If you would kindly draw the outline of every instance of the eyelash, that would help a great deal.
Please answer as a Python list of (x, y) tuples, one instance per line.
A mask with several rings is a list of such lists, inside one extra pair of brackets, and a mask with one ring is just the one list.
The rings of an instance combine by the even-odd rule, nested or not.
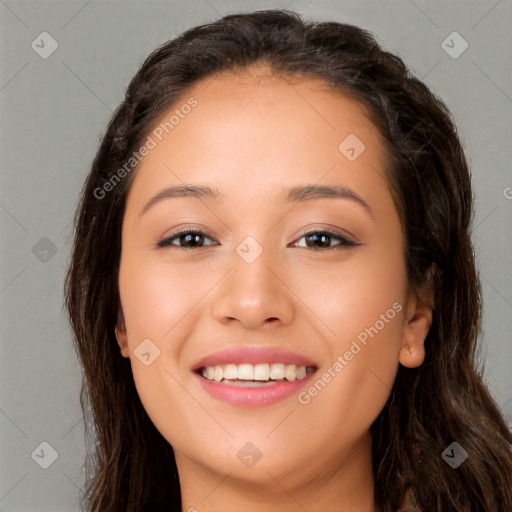
[[(310, 249), (314, 251), (329, 251), (338, 249), (355, 247), (363, 244), (355, 242), (340, 234), (329, 230), (312, 230), (303, 234), (299, 239), (314, 234), (321, 234), (326, 235), (339, 241), (340, 243), (333, 247), (326, 248)], [(219, 244), (217, 240), (200, 230), (190, 229), (185, 229), (175, 233), (168, 237), (161, 240), (157, 243), (157, 248), (161, 248), (174, 247), (180, 249), (191, 251), (204, 248), (204, 247), (190, 248), (181, 247), (171, 243), (172, 241), (188, 234), (203, 235), (215, 241), (215, 243), (210, 245), (204, 246), (209, 247)]]

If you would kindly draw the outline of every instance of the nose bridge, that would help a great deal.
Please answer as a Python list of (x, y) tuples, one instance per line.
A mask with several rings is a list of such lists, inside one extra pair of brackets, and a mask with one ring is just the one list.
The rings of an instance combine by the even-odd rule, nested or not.
[(257, 328), (265, 323), (276, 322), (287, 324), (293, 320), (294, 310), (291, 294), (279, 277), (285, 268), (285, 262), (280, 262), (277, 255), (270, 248), (265, 249), (251, 237), (247, 237), (237, 247), (232, 257), (232, 269), (217, 289), (213, 303), (213, 315), (218, 321), (237, 320), (248, 328)]

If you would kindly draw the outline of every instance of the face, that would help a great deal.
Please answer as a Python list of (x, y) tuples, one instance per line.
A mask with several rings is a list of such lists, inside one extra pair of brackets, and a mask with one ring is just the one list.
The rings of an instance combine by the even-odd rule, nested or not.
[[(336, 470), (340, 461), (368, 459), (370, 441), (369, 428), (382, 409), (390, 393), (399, 363), (416, 367), (423, 359), (422, 344), (429, 325), (407, 283), (402, 227), (385, 176), (385, 151), (378, 132), (360, 104), (312, 79), (292, 82), (226, 75), (195, 85), (154, 127), (151, 148), (137, 170), (128, 198), (123, 227), (119, 284), (124, 322), (118, 326), (123, 355), (130, 358), (136, 388), (150, 419), (174, 448), (178, 466), (187, 464), (225, 475), (232, 471), (253, 482), (269, 480), (267, 471), (288, 485)], [(186, 195), (171, 187), (195, 186)], [(164, 131), (160, 126), (174, 114), (174, 118)]]

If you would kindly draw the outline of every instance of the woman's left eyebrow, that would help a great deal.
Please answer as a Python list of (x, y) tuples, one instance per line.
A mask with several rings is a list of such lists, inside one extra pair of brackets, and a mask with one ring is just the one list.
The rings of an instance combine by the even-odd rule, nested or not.
[(290, 188), (283, 191), (282, 196), (282, 201), (287, 202), (296, 203), (311, 200), (330, 198), (346, 199), (351, 200), (362, 206), (373, 219), (375, 218), (369, 204), (353, 190), (351, 188), (344, 186), (320, 185), (303, 185)]

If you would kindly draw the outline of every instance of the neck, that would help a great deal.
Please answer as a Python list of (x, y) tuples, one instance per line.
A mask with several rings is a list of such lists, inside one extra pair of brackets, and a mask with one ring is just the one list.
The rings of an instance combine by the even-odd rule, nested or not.
[(243, 510), (247, 512), (296, 512), (300, 510), (314, 511), (325, 510), (349, 510), (353, 512), (375, 512), (371, 450), (371, 438), (369, 433), (342, 455), (325, 454), (300, 467), (291, 467), (279, 474), (270, 467), (265, 468), (254, 466), (249, 474), (241, 471), (239, 463), (227, 468), (224, 473), (220, 473), (196, 461), (191, 460), (179, 452), (175, 453), (180, 479), (183, 512), (227, 512)]

